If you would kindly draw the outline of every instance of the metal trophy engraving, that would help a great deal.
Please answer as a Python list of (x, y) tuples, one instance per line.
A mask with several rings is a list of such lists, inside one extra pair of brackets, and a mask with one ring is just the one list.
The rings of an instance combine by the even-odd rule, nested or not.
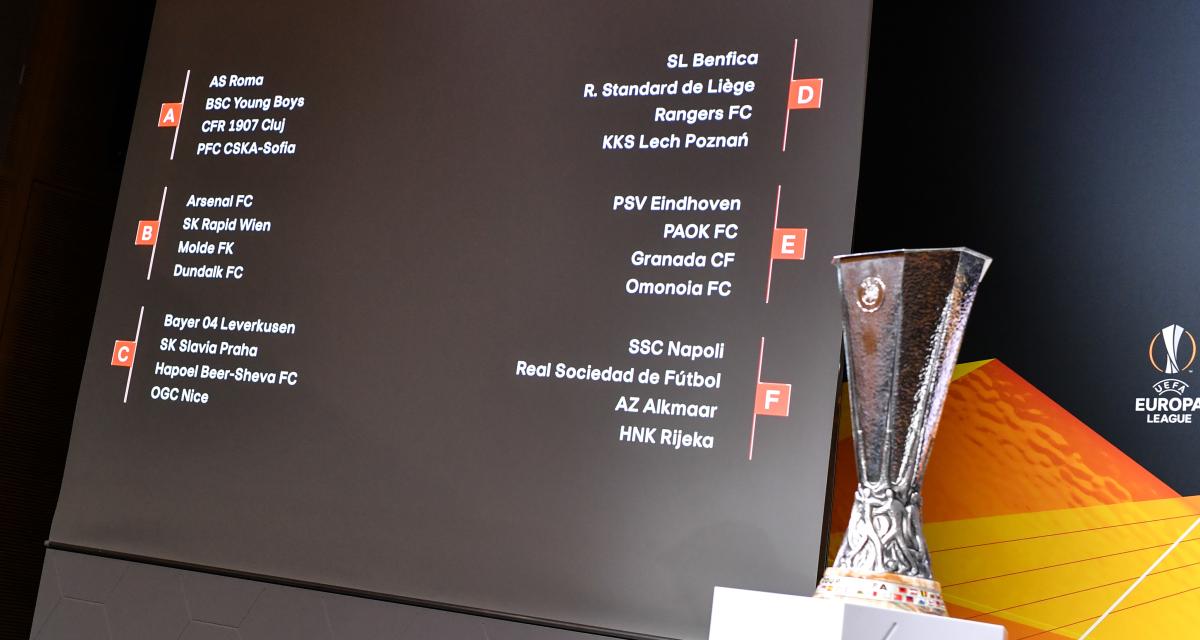
[(858, 484), (849, 525), (833, 565), (826, 570), (814, 597), (840, 599), (867, 605), (946, 616), (939, 583), (933, 580), (928, 549), (922, 533), (922, 483), (966, 323), (978, 286), (992, 259), (965, 248), (909, 250), (848, 255), (835, 258), (842, 298), (843, 324)]

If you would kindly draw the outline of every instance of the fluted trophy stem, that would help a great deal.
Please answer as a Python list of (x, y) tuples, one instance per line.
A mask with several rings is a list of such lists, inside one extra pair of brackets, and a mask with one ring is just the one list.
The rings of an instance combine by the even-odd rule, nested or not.
[(843, 328), (858, 483), (848, 528), (835, 560), (818, 586), (816, 597), (845, 599), (868, 605), (946, 615), (939, 584), (933, 580), (929, 552), (922, 533), (922, 499), (920, 490), (968, 316), (979, 284), (991, 259), (965, 248), (946, 249), (906, 250), (838, 256), (835, 260), (842, 297)]

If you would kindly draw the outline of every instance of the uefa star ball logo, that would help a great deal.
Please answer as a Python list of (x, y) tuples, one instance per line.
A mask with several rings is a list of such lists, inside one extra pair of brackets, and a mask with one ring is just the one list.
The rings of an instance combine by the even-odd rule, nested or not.
[[(1190, 370), (1197, 356), (1197, 341), (1191, 332), (1176, 324), (1172, 324), (1164, 328), (1151, 339), (1148, 354), (1151, 365), (1159, 372), (1167, 375), (1171, 375)], [(1181, 363), (1181, 347), (1187, 358)], [(1188, 338), (1185, 343), (1184, 337)]]
[(858, 288), (857, 303), (861, 310), (870, 313), (877, 311), (881, 305), (886, 288), (883, 281), (879, 277), (873, 276), (869, 276), (861, 282)]

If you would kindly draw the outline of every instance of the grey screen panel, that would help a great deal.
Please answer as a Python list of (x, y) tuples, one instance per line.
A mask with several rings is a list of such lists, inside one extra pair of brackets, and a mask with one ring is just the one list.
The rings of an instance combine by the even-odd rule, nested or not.
[[(542, 2), (159, 3), (51, 542), (632, 633), (703, 638), (713, 585), (802, 593), (813, 588), (818, 561), (839, 353), (839, 325), (830, 257), (849, 248), (861, 131), (869, 15), (868, 2)], [(787, 415), (755, 415), (757, 381), (792, 385)], [(807, 230), (805, 260), (771, 260), (775, 227)], [(655, 255), (735, 256), (728, 266), (638, 266), (636, 252)], [(676, 94), (586, 98), (587, 87), (676, 84)], [(819, 108), (791, 109), (789, 75), (822, 81)], [(633, 371), (634, 382), (558, 379), (559, 363), (580, 372)], [(658, 195), (693, 210), (666, 212), (617, 197)], [(143, 220), (158, 221), (157, 245), (135, 245)], [(721, 120), (676, 121), (670, 113), (707, 108)], [(694, 358), (670, 350), (672, 343), (713, 347)], [(182, 97), (176, 127), (157, 125)], [(694, 53), (718, 55), (738, 53), (696, 68)], [(730, 210), (701, 211), (704, 202), (726, 200)], [(235, 380), (248, 372), (264, 374), (261, 383)], [(137, 338), (135, 358), (117, 348)]]
[(250, 640), (598, 640), (592, 635), (398, 604), (179, 569), (49, 549), (45, 558), (36, 608), (29, 637), (34, 640), (76, 640), (92, 638), (156, 638)]

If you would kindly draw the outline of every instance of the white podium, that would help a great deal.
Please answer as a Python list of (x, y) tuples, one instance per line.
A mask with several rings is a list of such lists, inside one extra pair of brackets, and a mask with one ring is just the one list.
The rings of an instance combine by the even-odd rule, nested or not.
[(1007, 635), (1005, 627), (977, 622), (851, 604), (807, 597), (716, 587), (714, 591), (709, 640), (1006, 640)]

